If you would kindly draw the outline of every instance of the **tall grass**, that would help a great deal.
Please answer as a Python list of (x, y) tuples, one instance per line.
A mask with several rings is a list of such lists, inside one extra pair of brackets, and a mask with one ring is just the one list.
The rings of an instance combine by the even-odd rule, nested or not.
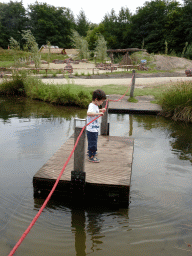
[(162, 115), (169, 117), (173, 117), (171, 118), (178, 121), (192, 122), (192, 82), (180, 82), (182, 83), (177, 83), (172, 85), (165, 90), (159, 100), (159, 104), (162, 106), (163, 112), (162, 110)]
[(27, 96), (33, 99), (36, 99), (55, 104), (64, 105), (75, 105), (80, 107), (85, 108), (87, 107), (91, 100), (91, 94), (84, 88), (83, 87), (68, 83), (67, 85), (63, 84), (45, 84), (40, 80), (34, 78), (30, 78), (25, 85), (26, 93)]
[(83, 87), (68, 83), (67, 85), (44, 84), (41, 80), (33, 77), (27, 76), (19, 72), (15, 75), (14, 75), (12, 80), (5, 79), (0, 85), (0, 94), (9, 95), (19, 95), (26, 96), (32, 99), (42, 100), (43, 101), (61, 105), (71, 105), (78, 106), (82, 108), (86, 108), (91, 101), (91, 93)]

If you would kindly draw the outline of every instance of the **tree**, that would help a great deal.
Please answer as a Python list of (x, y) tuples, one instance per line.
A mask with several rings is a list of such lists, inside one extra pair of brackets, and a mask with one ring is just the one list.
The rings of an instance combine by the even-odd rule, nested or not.
[(26, 28), (27, 23), (27, 19), (25, 9), (22, 2), (14, 2), (10, 1), (10, 2), (6, 4), (4, 3), (0, 3), (0, 25), (1, 23), (0, 30), (1, 36), (0, 45), (3, 49), (8, 47), (10, 37), (13, 37), (16, 41), (21, 42), (21, 31)]
[(18, 41), (16, 41), (12, 36), (9, 40), (9, 43), (10, 49), (16, 50), (20, 50), (20, 45)]
[(87, 34), (88, 29), (89, 31), (89, 22), (88, 22), (84, 12), (83, 10), (80, 10), (79, 15), (77, 17), (76, 26), (76, 30), (79, 34), (81, 36), (85, 37)]
[(39, 51), (38, 45), (36, 41), (34, 36), (33, 35), (30, 30), (23, 30), (22, 33), (22, 38), (25, 42), (25, 47), (24, 45), (25, 50), (29, 50), (32, 54), (32, 57), (35, 64), (35, 66), (37, 69), (40, 65), (40, 61), (41, 57)]
[(29, 13), (28, 13), (30, 20), (31, 30), (39, 46), (43, 45), (44, 44), (48, 41), (53, 45), (57, 45), (62, 48), (70, 48), (71, 46), (70, 35), (71, 37), (71, 30), (73, 27), (73, 19), (72, 15), (69, 10), (69, 9), (62, 7), (58, 7), (51, 6), (45, 3), (41, 4), (40, 5), (37, 1), (34, 5), (29, 5)]
[(149, 2), (145, 2), (144, 6), (138, 8), (136, 14), (132, 16), (131, 21), (131, 27), (129, 35), (128, 35), (132, 42), (130, 47), (141, 47), (143, 40), (145, 41), (145, 48), (150, 52), (164, 52), (165, 46), (165, 39), (169, 45), (173, 50), (180, 41), (175, 39), (180, 33), (179, 17), (182, 13), (179, 6), (179, 2), (175, 1), (156, 0)]
[(192, 42), (192, 28), (191, 30), (192, 26), (192, 0), (184, 0), (184, 4), (183, 11), (182, 20), (183, 34), (185, 38), (185, 43), (186, 41), (188, 42)]
[(88, 43), (84, 38), (80, 36), (78, 32), (74, 30), (71, 37), (72, 42), (74, 47), (79, 50), (79, 55), (80, 59), (87, 59), (89, 58), (89, 54)]
[(118, 35), (118, 19), (115, 13), (114, 9), (112, 9), (110, 13), (105, 15), (102, 21), (102, 23), (104, 26), (104, 30), (103, 37), (104, 35), (106, 42), (107, 40), (107, 47), (112, 49), (116, 49), (119, 48)]
[(96, 58), (98, 59), (103, 63), (107, 56), (107, 43), (102, 35), (99, 35), (97, 42), (97, 45), (95, 50), (96, 54)]
[(97, 40), (98, 40), (99, 35), (103, 35), (105, 33), (104, 24), (100, 23), (98, 26), (96, 23), (92, 29), (88, 30), (86, 38), (87, 41), (89, 46), (89, 49), (93, 51), (95, 49)]
[(119, 12), (117, 19), (117, 27), (118, 25), (117, 34), (119, 47), (117, 47), (121, 49), (125, 48), (129, 48), (130, 40), (127, 40), (128, 36), (130, 32), (131, 17), (132, 15), (129, 10), (128, 8), (124, 8), (122, 7)]

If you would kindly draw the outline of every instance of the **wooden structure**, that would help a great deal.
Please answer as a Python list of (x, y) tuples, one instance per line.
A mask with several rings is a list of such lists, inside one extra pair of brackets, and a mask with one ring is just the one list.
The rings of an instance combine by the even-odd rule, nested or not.
[[(129, 202), (129, 195), (131, 179), (133, 151), (133, 139), (127, 137), (99, 136), (98, 143), (98, 158), (102, 161), (99, 163), (93, 163), (88, 161), (85, 155), (85, 164), (84, 169), (86, 177), (84, 185), (83, 179), (79, 179), (79, 186), (75, 186), (78, 192), (79, 188), (81, 188), (83, 183), (84, 189), (83, 195), (80, 190), (81, 197), (84, 197), (83, 202), (89, 205), (94, 204), (112, 205), (116, 204), (124, 206), (127, 206)], [(72, 136), (62, 146), (33, 177), (34, 195), (36, 197), (46, 197), (51, 189), (69, 155), (74, 145), (74, 136)], [(72, 203), (74, 198), (73, 193), (73, 188), (71, 172), (74, 168), (74, 153), (66, 168), (64, 173), (61, 178), (53, 196), (57, 198), (62, 196), (66, 202)], [(87, 144), (85, 144), (85, 149), (87, 148)], [(77, 192), (77, 197), (79, 196)]]
[[(82, 131), (82, 128), (76, 126), (77, 121), (86, 121), (86, 119), (81, 119), (75, 118), (74, 124), (75, 128), (75, 133), (53, 156), (35, 175), (33, 179), (34, 193), (35, 198), (41, 196), (45, 197), (48, 194), (60, 173), (71, 152), (76, 141), (80, 134), (81, 134), (75, 150), (61, 178), (54, 194), (57, 197), (64, 197), (66, 202), (84, 205), (84, 203), (88, 204), (111, 205), (117, 204), (123, 206), (127, 206), (129, 202), (129, 195), (131, 179), (133, 151), (133, 139), (125, 137), (114, 137), (109, 136), (108, 111), (108, 106), (102, 118), (101, 127), (101, 136), (99, 136), (98, 145), (99, 157), (101, 161), (100, 163), (93, 163), (88, 161), (88, 157), (86, 153), (87, 149), (87, 143), (85, 143), (85, 130)], [(105, 101), (102, 107), (105, 107)]]
[(129, 57), (129, 52), (145, 51), (146, 51), (145, 49), (133, 48), (129, 48), (125, 49), (110, 49), (106, 51), (108, 52), (111, 59), (111, 63), (113, 63), (113, 53), (124, 53), (125, 55), (123, 57), (122, 63), (119, 64), (122, 65), (131, 65), (132, 63), (131, 64), (131, 59)]

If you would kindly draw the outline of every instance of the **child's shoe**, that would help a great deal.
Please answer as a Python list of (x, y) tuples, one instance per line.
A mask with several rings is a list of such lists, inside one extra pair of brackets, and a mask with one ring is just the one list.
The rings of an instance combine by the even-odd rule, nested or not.
[(95, 163), (99, 163), (101, 161), (98, 159), (94, 156), (95, 157), (89, 157), (88, 161), (89, 160), (91, 162)]

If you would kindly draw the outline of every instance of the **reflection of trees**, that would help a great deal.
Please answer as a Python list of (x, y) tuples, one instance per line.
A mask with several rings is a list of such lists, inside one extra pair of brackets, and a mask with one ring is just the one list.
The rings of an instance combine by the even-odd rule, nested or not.
[(0, 116), (4, 121), (8, 121), (13, 115), (15, 115), (19, 118), (49, 118), (52, 122), (55, 118), (59, 118), (61, 123), (64, 117), (67, 120), (73, 118), (77, 113), (79, 118), (84, 118), (86, 114), (86, 110), (75, 107), (60, 106), (56, 106), (51, 104), (39, 101), (31, 100), (27, 98), (0, 97)]
[(138, 123), (141, 126), (148, 130), (155, 128), (166, 130), (165, 132), (167, 133), (168, 137), (172, 138), (170, 144), (175, 152), (177, 152), (178, 157), (182, 160), (188, 160), (192, 162), (192, 124), (186, 124), (182, 122), (175, 122), (171, 120), (156, 116), (140, 116), (135, 115), (134, 118)]
[(183, 125), (179, 128), (181, 129), (173, 130), (170, 134), (170, 136), (175, 139), (170, 143), (174, 151), (175, 150), (180, 150), (180, 152), (178, 152), (179, 158), (183, 160), (190, 160), (191, 164), (192, 162), (192, 125), (187, 125), (189, 126), (182, 127)]

